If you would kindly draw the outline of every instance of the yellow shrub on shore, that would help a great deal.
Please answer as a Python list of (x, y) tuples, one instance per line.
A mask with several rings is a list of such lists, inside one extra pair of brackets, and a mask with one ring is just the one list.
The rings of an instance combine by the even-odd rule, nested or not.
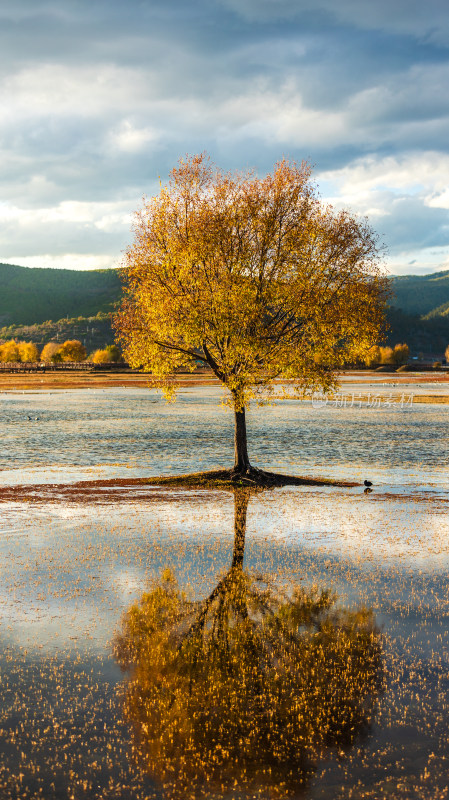
[(379, 347), (380, 353), (380, 362), (382, 365), (391, 364), (393, 363), (393, 348), (387, 346), (387, 347)]
[(402, 365), (407, 363), (409, 358), (409, 349), (408, 345), (404, 343), (400, 344), (399, 343), (395, 345), (392, 355), (393, 359), (393, 363), (398, 365)]
[(51, 363), (57, 360), (61, 360), (56, 356), (59, 352), (61, 345), (55, 342), (48, 342), (44, 347), (41, 353), (41, 361), (47, 363)]
[(34, 363), (39, 361), (39, 349), (35, 343), (31, 342), (20, 341), (17, 346), (19, 354), (19, 360), (22, 362)]
[(17, 344), (14, 340), (6, 341), (3, 345), (0, 345), (0, 362), (7, 363), (11, 363), (20, 361), (19, 349)]
[(124, 360), (120, 350), (116, 345), (109, 345), (102, 349), (97, 349), (92, 355), (89, 359), (95, 363), (123, 363)]
[(110, 356), (109, 352), (105, 349), (97, 349), (93, 354), (91, 358), (92, 362), (96, 364), (109, 363), (110, 361)]
[(63, 343), (59, 349), (62, 362), (80, 362), (86, 360), (87, 352), (85, 348), (79, 340), (68, 340)]

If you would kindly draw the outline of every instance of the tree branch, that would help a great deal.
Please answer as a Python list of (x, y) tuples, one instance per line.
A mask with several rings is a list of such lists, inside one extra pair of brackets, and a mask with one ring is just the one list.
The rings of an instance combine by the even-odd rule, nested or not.
[(212, 369), (221, 382), (225, 382), (225, 377), (224, 373), (220, 369), (220, 368), (210, 352), (205, 342), (203, 340), (202, 347), (205, 354), (205, 359), (208, 364)]
[(182, 347), (164, 342), (159, 341), (154, 339), (154, 343), (161, 347), (190, 355), (192, 358), (201, 360), (205, 363), (208, 363), (207, 359), (199, 353)]

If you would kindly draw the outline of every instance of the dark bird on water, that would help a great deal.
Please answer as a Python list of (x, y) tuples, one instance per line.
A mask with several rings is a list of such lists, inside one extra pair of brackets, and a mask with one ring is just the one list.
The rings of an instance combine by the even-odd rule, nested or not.
[(372, 486), (372, 482), (367, 480), (364, 480), (364, 484), (366, 487), (370, 487)]

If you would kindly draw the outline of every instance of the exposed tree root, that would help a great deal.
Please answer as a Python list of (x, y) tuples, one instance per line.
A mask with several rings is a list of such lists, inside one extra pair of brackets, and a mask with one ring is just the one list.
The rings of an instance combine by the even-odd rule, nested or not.
[(199, 488), (203, 487), (229, 489), (239, 486), (246, 486), (250, 488), (275, 488), (289, 485), (306, 486), (331, 486), (354, 487), (362, 484), (355, 482), (303, 476), (294, 476), (266, 471), (251, 466), (243, 471), (231, 470), (220, 470), (196, 473), (178, 476), (163, 477), (155, 479), (148, 479), (148, 483), (154, 483), (161, 485)]
[[(202, 489), (209, 490), (235, 491), (238, 487), (246, 487), (255, 491), (291, 485), (302, 486), (329, 486), (352, 487), (363, 485), (358, 483), (321, 478), (301, 477), (268, 472), (251, 467), (239, 473), (232, 470), (220, 470), (165, 477), (101, 479), (74, 483), (21, 485), (0, 487), (0, 502), (22, 501), (29, 502), (55, 502), (72, 501), (84, 503), (107, 502), (126, 502), (132, 499), (159, 501), (161, 497), (158, 487), (176, 488), (188, 490)], [(171, 498), (164, 494), (164, 501)], [(177, 496), (174, 492), (172, 500), (176, 500)]]

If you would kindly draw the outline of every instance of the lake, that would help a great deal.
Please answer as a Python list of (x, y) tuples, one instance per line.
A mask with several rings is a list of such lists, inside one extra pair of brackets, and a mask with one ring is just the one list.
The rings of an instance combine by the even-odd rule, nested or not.
[[(291, 399), (248, 411), (249, 452), (254, 465), (277, 471), (373, 484), (373, 491), (365, 494), (364, 487), (288, 487), (254, 494), (247, 500), (244, 572), (269, 590), (291, 599), (293, 587), (301, 587), (307, 599), (324, 590), (336, 598), (333, 611), (310, 632), (303, 623), (300, 645), (309, 655), (310, 676), (320, 673), (313, 660), (316, 642), (331, 641), (335, 629), (355, 665), (350, 677), (337, 666), (329, 679), (334, 705), (345, 722), (345, 733), (334, 731), (321, 701), (323, 685), (307, 679), (314, 688), (314, 703), (303, 689), (302, 719), (309, 719), (300, 759), (294, 759), (283, 739), (283, 762), (258, 744), (258, 759), (220, 756), (218, 774), (209, 780), (192, 779), (189, 789), (176, 787), (180, 752), (194, 741), (193, 728), (179, 727), (180, 706), (170, 747), (159, 754), (149, 747), (151, 715), (163, 692), (157, 659), (156, 634), (146, 642), (147, 662), (134, 674), (117, 656), (117, 635), (124, 632), (124, 615), (149, 592), (167, 568), (187, 598), (192, 619), (230, 569), (234, 552), (235, 504), (231, 492), (157, 489), (152, 499), (142, 499), (136, 486), (129, 490), (127, 501), (99, 496), (96, 502), (43, 501), (30, 489), (37, 484), (178, 474), (227, 466), (233, 461), (233, 417), (221, 404), (221, 391), (212, 387), (184, 390), (173, 405), (146, 389), (81, 390), (0, 394), (1, 486), (30, 485), (29, 501), (1, 503), (0, 663), (2, 700), (0, 730), (0, 797), (107, 798), (233, 797), (362, 798), (441, 798), (447, 793), (449, 654), (449, 611), (448, 424), (449, 406), (413, 402), (413, 386), (375, 388), (382, 398), (370, 404), (358, 397), (372, 386), (346, 386), (347, 401), (307, 402)], [(361, 607), (369, 610), (380, 684), (369, 683), (364, 649), (347, 633)], [(231, 719), (227, 701), (221, 697), (214, 724)], [(154, 768), (163, 760), (174, 767), (170, 785)], [(314, 736), (312, 715), (328, 726), (325, 741)], [(276, 646), (272, 625), (266, 632), (265, 664)], [(157, 736), (174, 724), (174, 700)], [(259, 696), (255, 727), (267, 717)], [(274, 719), (281, 701), (277, 682), (276, 704), (269, 707)], [(285, 667), (282, 680), (295, 691)], [(217, 684), (225, 678), (210, 666)], [(327, 670), (333, 655), (321, 663)]]

